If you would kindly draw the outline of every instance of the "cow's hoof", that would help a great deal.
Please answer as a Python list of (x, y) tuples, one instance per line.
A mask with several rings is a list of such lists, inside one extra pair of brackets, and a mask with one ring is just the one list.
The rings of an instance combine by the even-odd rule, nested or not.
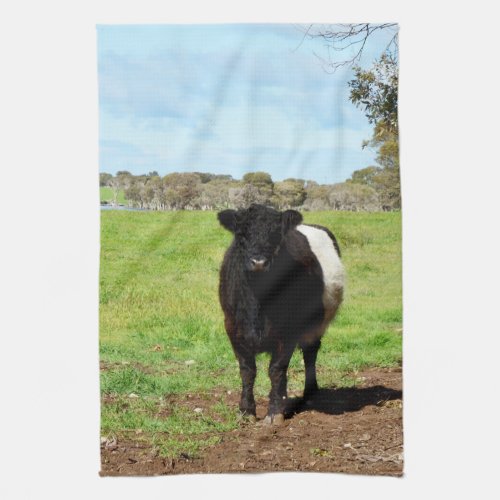
[(276, 414), (272, 415), (267, 415), (263, 421), (264, 425), (281, 425), (283, 424), (285, 419), (283, 414)]

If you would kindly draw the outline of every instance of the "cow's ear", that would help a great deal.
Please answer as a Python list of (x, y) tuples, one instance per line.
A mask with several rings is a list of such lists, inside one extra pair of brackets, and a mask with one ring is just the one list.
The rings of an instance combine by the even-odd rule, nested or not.
[(291, 229), (295, 227), (301, 223), (303, 219), (301, 214), (297, 211), (293, 210), (287, 210), (283, 212), (281, 217), (282, 223), (282, 233), (284, 234)]
[(230, 232), (234, 233), (236, 229), (236, 211), (229, 209), (219, 212), (217, 215), (219, 221), (222, 226)]

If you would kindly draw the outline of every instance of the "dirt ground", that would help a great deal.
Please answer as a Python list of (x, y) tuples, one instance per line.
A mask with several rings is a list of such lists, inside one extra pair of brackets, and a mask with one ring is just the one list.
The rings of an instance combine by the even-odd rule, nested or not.
[[(168, 459), (158, 456), (154, 449), (140, 441), (128, 440), (106, 441), (101, 444), (102, 476), (135, 476), (204, 473), (286, 471), (340, 472), (360, 474), (401, 476), (403, 468), (402, 390), (402, 377), (401, 368), (367, 370), (356, 375), (364, 378), (363, 383), (355, 388), (320, 389), (314, 399), (305, 405), (299, 397), (289, 397), (287, 411), (289, 417), (282, 426), (266, 426), (262, 423), (267, 406), (266, 399), (257, 400), (257, 423), (242, 423), (238, 429), (220, 435), (220, 442), (204, 451), (201, 457), (182, 456), (175, 459)], [(208, 407), (210, 401), (192, 395), (186, 398), (182, 397), (179, 403), (194, 408)], [(237, 407), (240, 395), (224, 393), (227, 403)]]

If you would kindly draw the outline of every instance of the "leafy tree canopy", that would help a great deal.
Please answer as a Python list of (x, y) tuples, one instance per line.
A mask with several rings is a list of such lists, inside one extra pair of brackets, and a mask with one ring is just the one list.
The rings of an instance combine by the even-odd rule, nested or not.
[(384, 53), (376, 63), (368, 70), (364, 70), (358, 66), (354, 67), (355, 78), (348, 83), (350, 90), (350, 99), (358, 108), (362, 108), (370, 123), (376, 125), (376, 136), (386, 133), (398, 135), (398, 118), (397, 114), (398, 100), (398, 67), (396, 59), (388, 53)]
[(243, 182), (246, 184), (251, 184), (257, 187), (273, 187), (273, 182), (270, 174), (260, 171), (256, 172), (252, 172), (248, 173), (243, 176)]

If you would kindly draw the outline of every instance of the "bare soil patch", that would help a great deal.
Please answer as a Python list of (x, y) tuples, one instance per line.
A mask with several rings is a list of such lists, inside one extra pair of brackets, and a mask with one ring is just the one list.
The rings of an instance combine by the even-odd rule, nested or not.
[[(402, 385), (401, 368), (386, 369), (371, 369), (356, 375), (364, 379), (362, 384), (356, 388), (320, 389), (313, 399), (306, 404), (298, 397), (290, 397), (287, 406), (288, 417), (282, 426), (266, 426), (262, 423), (267, 407), (267, 399), (257, 400), (257, 423), (243, 423), (237, 430), (220, 434), (220, 442), (204, 451), (202, 456), (194, 457), (186, 456), (170, 459), (159, 456), (152, 446), (138, 436), (129, 436), (125, 439), (104, 442), (101, 446), (102, 476), (133, 476), (233, 472), (296, 471), (333, 472), (401, 476), (403, 470)], [(211, 398), (190, 395), (178, 396), (179, 404), (195, 408), (208, 408)], [(239, 395), (224, 393), (224, 400), (230, 405), (237, 407)], [(213, 396), (221, 397), (220, 392)]]

